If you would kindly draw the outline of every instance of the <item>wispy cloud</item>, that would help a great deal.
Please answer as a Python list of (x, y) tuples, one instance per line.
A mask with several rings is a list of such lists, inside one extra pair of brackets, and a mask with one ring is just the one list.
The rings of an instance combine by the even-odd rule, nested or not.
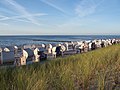
[[(7, 17), (0, 19), (3, 20), (13, 19), (24, 18), (28, 20), (28, 21), (34, 24), (39, 25), (41, 24), (33, 17), (38, 15), (36, 14), (37, 15), (33, 15), (26, 10), (26, 8), (21, 5), (14, 0), (4, 0), (4, 2), (3, 2), (6, 6), (10, 7), (10, 9), (14, 10), (20, 14), (21, 14), (21, 16)], [(39, 13), (39, 15), (40, 15), (40, 14)]]
[(52, 3), (47, 1), (48, 0), (39, 0), (42, 2), (46, 4), (59, 11), (65, 14), (66, 14), (66, 11), (65, 11), (61, 8)]
[(1, 14), (0, 17), (0, 21), (3, 21), (10, 18), (6, 16), (5, 16), (0, 13)]
[(1, 15), (0, 14), (0, 18), (5, 18), (7, 16)]
[(80, 3), (76, 6), (75, 11), (75, 13), (80, 17), (84, 17), (89, 15), (95, 13), (95, 12), (97, 8), (101, 3), (102, 2), (105, 0), (84, 0), (80, 1)]
[[(2, 13), (7, 14), (5, 15), (12, 14), (10, 15), (17, 14), (13, 11), (10, 11), (9, 9), (0, 7), (0, 15)], [(0, 2), (1, 2), (1, 1), (0, 0)]]
[[(32, 23), (30, 21), (25, 18), (23, 17), (25, 16), (16, 16), (10, 17), (2, 16), (0, 19), (0, 21), (7, 21), (11, 20), (15, 22), (19, 21), (20, 22)], [(30, 15), (36, 17), (39, 16), (45, 15), (47, 14), (43, 14), (39, 13), (41, 14), (37, 13), (39, 14), (32, 14)], [(38, 25), (43, 25), (41, 23)], [(4, 23), (1, 24), (4, 25)], [(8, 23), (7, 25), (9, 25)]]
[(9, 24), (1, 22), (0, 21), (0, 25), (8, 26)]
[[(26, 20), (26, 16), (22, 15), (21, 16), (17, 16), (9, 17), (5, 16), (1, 15), (3, 16), (0, 15), (1, 19), (0, 17), (0, 21), (3, 21), (13, 19), (11, 20), (17, 19), (21, 19), (22, 17), (22, 19), (25, 18)], [(31, 14), (28, 16), (34, 17), (48, 15), (43, 13), (38, 13), (36, 14)], [(21, 20), (21, 21), (22, 21), (23, 20)]]

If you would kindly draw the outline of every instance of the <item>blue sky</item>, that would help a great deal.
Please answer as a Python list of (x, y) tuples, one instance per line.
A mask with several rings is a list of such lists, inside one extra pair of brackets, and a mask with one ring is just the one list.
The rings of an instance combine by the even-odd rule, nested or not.
[(120, 0), (0, 0), (0, 35), (21, 35), (25, 34), (40, 35), (56, 35), (54, 34), (61, 35), (77, 35), (96, 34), (120, 34)]

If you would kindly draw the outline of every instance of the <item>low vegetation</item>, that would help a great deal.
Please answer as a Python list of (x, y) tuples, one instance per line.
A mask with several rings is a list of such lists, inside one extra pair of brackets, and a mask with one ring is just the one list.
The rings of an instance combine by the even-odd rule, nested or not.
[(63, 58), (58, 58), (49, 62), (46, 62), (43, 64), (36, 63), (31, 65), (18, 67), (10, 68), (1, 68), (0, 71), (0, 90), (119, 90), (120, 86), (120, 45), (115, 45), (111, 46), (93, 51), (87, 53), (74, 55)]

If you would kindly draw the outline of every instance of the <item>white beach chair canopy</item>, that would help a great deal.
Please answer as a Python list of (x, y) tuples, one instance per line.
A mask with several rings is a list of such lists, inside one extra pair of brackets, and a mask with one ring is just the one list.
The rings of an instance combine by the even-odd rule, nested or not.
[(44, 48), (45, 48), (45, 44), (41, 44), (41, 47)]
[(4, 48), (5, 53), (6, 52), (10, 52), (11, 51), (7, 48)]
[(38, 53), (39, 49), (37, 47), (34, 51), (34, 54), (35, 56), (39, 54)]
[(18, 49), (18, 47), (16, 46), (14, 46), (14, 49)]
[(24, 49), (23, 51), (23, 55), (27, 60), (28, 56), (28, 54)]
[(64, 45), (61, 45), (61, 50), (64, 52), (66, 49)]
[(52, 52), (55, 52), (56, 51), (56, 47), (53, 47), (52, 50)]

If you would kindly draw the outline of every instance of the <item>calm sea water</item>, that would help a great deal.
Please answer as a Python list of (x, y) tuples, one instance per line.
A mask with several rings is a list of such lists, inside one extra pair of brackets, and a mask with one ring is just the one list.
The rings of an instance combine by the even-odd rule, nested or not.
[(0, 36), (0, 46), (4, 46), (19, 45), (30, 44), (34, 44), (49, 43), (59, 43), (57, 42), (49, 42), (51, 41), (47, 42), (49, 41), (43, 41), (45, 40), (49, 40), (64, 41), (77, 41), (86, 40), (101, 39), (109, 39), (116, 38), (120, 38), (120, 35), (45, 35), (37, 36), (39, 35), (33, 36), (29, 36), (31, 35), (27, 36)]

